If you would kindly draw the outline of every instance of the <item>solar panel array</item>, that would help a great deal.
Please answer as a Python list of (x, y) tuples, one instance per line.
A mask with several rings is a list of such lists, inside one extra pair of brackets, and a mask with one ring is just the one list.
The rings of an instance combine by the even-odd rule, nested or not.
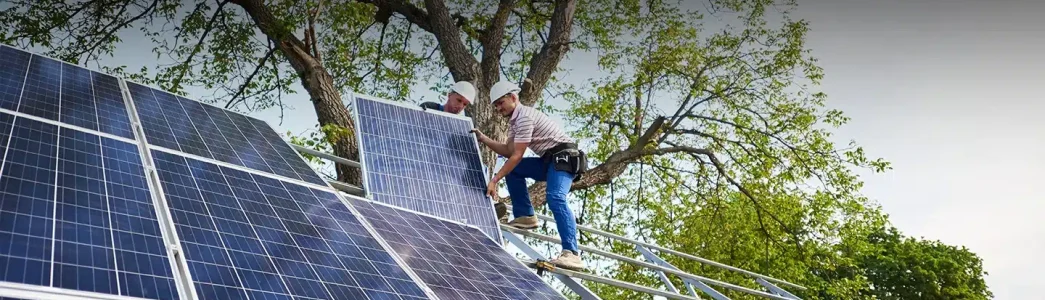
[[(559, 295), (476, 228), (400, 210), (366, 205), (363, 219), (264, 121), (13, 48), (0, 45), (0, 281), (31, 290), (33, 286), (150, 299), (467, 299), (479, 295), (493, 299), (562, 299)], [(483, 184), (474, 139), (455, 132), (471, 125), (456, 120), (432, 122), (426, 137), (415, 141), (431, 150), (440, 145), (445, 153), (427, 157), (443, 164), (415, 174), (432, 180), (436, 175), (457, 176), (465, 187), (446, 186), (433, 199), (475, 199), (474, 186)], [(492, 216), (488, 202), (472, 203), (461, 217)], [(428, 253), (410, 255), (401, 246)], [(453, 267), (458, 263), (469, 263), (463, 268)]]
[(175, 284), (172, 261), (168, 256), (142, 162), (116, 78), (6, 47), (0, 47), (0, 148), (3, 158), (0, 168), (0, 245), (0, 281), (117, 295), (155, 299), (176, 299), (180, 296)]
[(426, 112), (414, 107), (409, 107), (390, 102), (354, 96), (361, 149), (368, 194), (376, 201), (477, 226), (494, 241), (501, 241), (500, 232), (491, 200), (486, 194), (486, 180), (474, 136), (469, 132), (474, 126), (469, 118)]
[(391, 246), (418, 276), (442, 299), (565, 299), (561, 294), (547, 285), (542, 279), (483, 234), (478, 228), (444, 220), (382, 204), (350, 198), (350, 202)]
[(173, 217), (200, 299), (233, 299), (246, 295), (251, 299), (274, 299), (290, 297), (297, 299), (426, 299), (425, 294), (367, 231), (339, 199), (329, 191), (324, 191), (154, 150), (153, 155)]

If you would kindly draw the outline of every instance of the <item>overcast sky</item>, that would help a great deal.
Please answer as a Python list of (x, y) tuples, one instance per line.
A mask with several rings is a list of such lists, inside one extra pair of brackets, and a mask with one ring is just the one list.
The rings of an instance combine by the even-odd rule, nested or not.
[[(1045, 31), (1045, 1), (891, 0), (800, 0), (798, 16), (811, 21), (812, 31), (808, 43), (826, 73), (822, 88), (829, 96), (828, 106), (844, 110), (854, 120), (835, 134), (841, 144), (853, 138), (865, 147), (871, 157), (883, 157), (892, 162), (895, 169), (883, 175), (864, 175), (864, 193), (884, 206), (893, 223), (907, 234), (965, 246), (983, 257), (989, 284), (997, 299), (1040, 299), (1036, 286), (1044, 283), (1045, 221), (1045, 193), (1038, 186), (1045, 178), (1045, 126), (1045, 102), (1037, 100), (1040, 89), (1032, 87), (1044, 80)], [(126, 64), (132, 70), (156, 64), (149, 41), (130, 41), (119, 50), (118, 58), (102, 61), (109, 65)], [(302, 98), (294, 103), (299, 109), (287, 112), (287, 120), (316, 120), (310, 105)], [(282, 129), (300, 132), (313, 127), (313, 122), (286, 122)], [(276, 124), (279, 114), (270, 111), (254, 114)], [(578, 59), (566, 58), (565, 67), (577, 67)]]
[(801, 17), (811, 21), (812, 31), (808, 44), (827, 72), (822, 88), (829, 96), (829, 105), (843, 110), (854, 120), (837, 135), (858, 140), (871, 155), (885, 157), (896, 169), (883, 175), (866, 176), (864, 193), (882, 204), (896, 226), (908, 234), (966, 246), (983, 257), (989, 284), (997, 299), (1039, 299), (1045, 250), (1045, 194), (1039, 185), (1045, 177), (1045, 102), (1040, 100), (1041, 88), (1033, 88), (1045, 81), (1045, 59), (1045, 1), (962, 1), (958, 0), (914, 1), (799, 0)]

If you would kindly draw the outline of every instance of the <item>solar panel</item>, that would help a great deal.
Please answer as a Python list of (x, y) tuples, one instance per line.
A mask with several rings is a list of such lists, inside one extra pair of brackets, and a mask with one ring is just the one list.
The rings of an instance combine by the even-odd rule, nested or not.
[(350, 202), (391, 246), (426, 284), (442, 299), (565, 299), (560, 293), (546, 284), (541, 278), (494, 242), (486, 238), (478, 228), (425, 215), (386, 205), (350, 197)]
[(0, 281), (52, 287), (81, 291), (155, 299), (178, 299), (171, 264), (160, 232), (137, 146), (130, 143), (0, 112), (0, 139), (4, 155), (0, 180), (0, 246)]
[(148, 143), (157, 146), (277, 175), (291, 179), (322, 185), (327, 184), (315, 172), (268, 124), (263, 121), (131, 82), (127, 82), (127, 86), (139, 117)]
[(355, 100), (357, 129), (359, 133), (362, 163), (364, 167), (366, 189), (374, 201), (380, 202), (477, 226), (493, 240), (501, 241), (498, 225), (491, 201), (486, 194), (486, 178), (481, 162), (475, 138), (469, 131), (474, 127), (470, 118), (426, 112), (414, 107), (356, 96)]
[(0, 108), (18, 112), (91, 130), (99, 131), (125, 138), (134, 139), (125, 105), (119, 93), (118, 82), (115, 78), (38, 55), (34, 55), (5, 46), (0, 46)]
[(290, 296), (303, 299), (427, 299), (425, 293), (365, 229), (339, 198), (331, 193), (177, 155), (153, 150), (153, 156), (167, 199), (200, 299), (234, 299), (245, 295), (253, 299), (271, 299)]

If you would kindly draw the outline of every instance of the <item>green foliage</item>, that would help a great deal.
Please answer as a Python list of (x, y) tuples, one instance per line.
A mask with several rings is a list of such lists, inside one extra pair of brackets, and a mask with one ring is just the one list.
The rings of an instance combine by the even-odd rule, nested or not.
[[(345, 139), (355, 139), (354, 132), (344, 127), (338, 126), (334, 124), (326, 124), (328, 125), (318, 126), (318, 130), (311, 130), (307, 132), (307, 137), (304, 135), (295, 135), (291, 132), (286, 133), (290, 138), (290, 142), (297, 145), (328, 153), (332, 153), (332, 145), (337, 143)], [(325, 160), (306, 153), (301, 153), (304, 158), (315, 164), (322, 164)]]
[(983, 270), (981, 258), (967, 249), (944, 244), (938, 241), (922, 240), (902, 236), (896, 228), (890, 228), (870, 234), (867, 238), (872, 247), (870, 251), (854, 252), (857, 264), (871, 283), (872, 288), (866, 294), (872, 295), (877, 299), (989, 299), (994, 296), (988, 289), (982, 277), (988, 274)]

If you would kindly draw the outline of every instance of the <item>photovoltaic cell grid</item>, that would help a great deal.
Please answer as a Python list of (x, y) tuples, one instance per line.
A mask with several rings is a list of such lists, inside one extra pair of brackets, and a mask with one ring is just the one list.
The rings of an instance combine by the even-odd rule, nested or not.
[(114, 77), (67, 64), (48, 58), (0, 45), (0, 108), (10, 110), (134, 140), (127, 111), (119, 87), (118, 80)]
[(566, 299), (548, 285), (531, 270), (518, 262), (515, 257), (506, 252), (496, 243), (486, 238), (479, 229), (359, 199), (349, 198), (351, 203), (391, 246), (418, 276), (442, 299)]
[(137, 147), (132, 144), (0, 112), (0, 139), (4, 155), (0, 181), (0, 281), (12, 282), (76, 290), (155, 299), (178, 299), (171, 267), (161, 235)]
[(238, 299), (246, 295), (253, 299), (274, 299), (292, 296), (296, 299), (427, 299), (422, 290), (364, 228), (338, 197), (331, 193), (244, 172), (164, 152), (153, 150), (153, 156), (198, 293), (201, 299)]
[(376, 201), (477, 226), (495, 241), (500, 241), (500, 232), (491, 201), (485, 194), (486, 182), (475, 141), (470, 131), (473, 127), (470, 120), (432, 114), (416, 109), (359, 97), (354, 101), (358, 116), (357, 120), (367, 180), (367, 191)]
[(231, 164), (319, 185), (326, 185), (325, 181), (264, 121), (242, 115), (131, 82), (127, 82), (128, 88), (149, 144)]

